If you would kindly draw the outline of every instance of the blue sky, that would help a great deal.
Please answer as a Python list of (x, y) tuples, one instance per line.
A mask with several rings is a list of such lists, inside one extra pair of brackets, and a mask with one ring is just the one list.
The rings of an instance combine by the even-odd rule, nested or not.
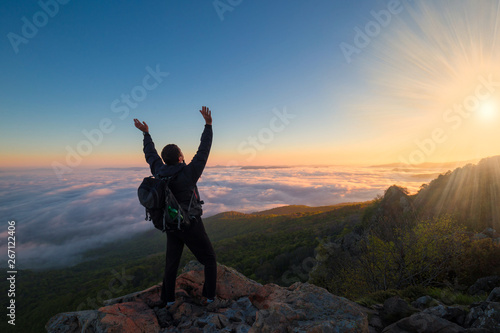
[[(406, 103), (389, 117), (379, 110), (392, 108), (371, 100), (371, 94), (382, 86), (380, 75), (373, 80), (374, 67), (396, 73), (402, 68), (385, 68), (376, 51), (388, 49), (392, 34), (397, 32), (396, 19), (405, 20), (408, 14), (404, 11), (376, 36), (373, 43), (349, 64), (339, 46), (344, 42), (353, 44), (356, 28), (362, 28), (374, 19), (372, 11), (379, 12), (400, 1), (279, 1), (220, 0), (232, 9), (219, 14), (212, 1), (69, 1), (4, 1), (0, 7), (1, 23), (0, 59), (2, 75), (0, 90), (2, 120), (0, 131), (2, 166), (25, 166), (50, 167), (54, 160), (64, 164), (70, 146), (74, 151), (85, 138), (81, 131), (98, 129), (101, 119), (110, 119), (112, 128), (78, 165), (137, 165), (143, 162), (141, 152), (141, 135), (132, 125), (133, 117), (147, 121), (158, 147), (170, 142), (177, 142), (188, 155), (195, 152), (204, 121), (197, 111), (205, 104), (213, 110), (215, 139), (210, 163), (224, 165), (235, 161), (239, 164), (329, 164), (398, 162), (399, 151), (412, 152), (415, 139), (424, 140), (433, 126), (418, 128), (424, 135), (410, 134), (406, 126), (413, 127), (415, 114), (405, 113)], [(113, 112), (112, 102), (118, 99), (116, 106), (124, 106), (120, 99), (142, 85), (149, 68), (169, 74), (126, 114)], [(241, 152), (249, 136), (257, 136), (277, 114), (272, 110), (295, 115), (281, 132), (274, 132), (254, 158)], [(9, 38), (9, 32), (22, 36), (25, 21), (43, 20), (43, 15), (48, 18), (33, 37), (14, 47)], [(450, 153), (448, 160), (484, 157), (474, 153), (458, 155)], [(58, 8), (53, 18), (40, 13), (44, 6), (55, 12), (55, 3)], [(387, 135), (387, 123), (401, 135), (399, 139)], [(442, 160), (442, 154), (426, 157), (424, 162)], [(365, 111), (357, 113), (355, 103), (361, 103)], [(369, 115), (373, 103), (378, 103)]]
[(257, 130), (268, 122), (273, 108), (287, 107), (296, 114), (308, 111), (299, 119), (303, 126), (320, 127), (325, 108), (334, 109), (335, 86), (344, 86), (353, 74), (337, 45), (349, 36), (353, 21), (369, 11), (373, 3), (364, 1), (350, 7), (348, 1), (317, 1), (313, 4), (303, 1), (243, 1), (231, 11), (225, 11), (221, 21), (212, 1), (119, 1), (73, 1), (59, 7), (58, 13), (25, 44), (20, 44), (16, 55), (7, 35), (10, 31), (22, 36), (23, 16), (33, 22), (33, 16), (42, 9), (36, 1), (3, 2), (2, 7), (2, 28), (1, 58), (3, 77), (0, 89), (2, 97), (2, 150), (17, 152), (34, 150), (49, 153), (62, 153), (66, 144), (77, 143), (82, 137), (81, 130), (95, 128), (102, 117), (117, 118), (110, 108), (111, 102), (140, 83), (147, 73), (145, 68), (158, 66), (170, 75), (122, 122), (116, 121), (117, 130), (102, 144), (102, 149), (122, 149), (118, 146), (130, 147), (140, 138), (131, 126), (133, 117), (137, 117), (151, 123), (152, 133), (158, 137), (160, 131), (173, 133), (165, 138), (179, 135), (188, 143), (196, 143), (199, 137), (191, 139), (190, 134), (200, 132), (197, 110), (204, 104), (212, 108), (222, 149), (235, 149), (228, 142), (245, 128)]

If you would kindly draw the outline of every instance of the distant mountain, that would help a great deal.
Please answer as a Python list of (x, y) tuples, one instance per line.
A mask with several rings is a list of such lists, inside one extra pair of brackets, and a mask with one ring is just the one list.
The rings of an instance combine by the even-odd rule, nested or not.
[(421, 189), (413, 198), (415, 206), (420, 213), (427, 216), (433, 216), (445, 214), (451, 215), (474, 230), (481, 231), (488, 226), (500, 231), (500, 156), (482, 159), (477, 165), (470, 164), (441, 175), (427, 185), (423, 185)]
[(414, 164), (416, 165), (401, 163), (393, 163), (387, 164), (375, 165), (369, 166), (372, 168), (401, 168), (405, 169), (412, 168), (455, 168), (471, 163), (477, 163), (477, 160), (470, 160), (468, 161), (458, 161), (450, 162), (436, 163), (426, 162), (428, 163)]
[(123, 168), (117, 167), (103, 167), (105, 168), (100, 168), (97, 170), (114, 171), (121, 171), (125, 170), (134, 171), (143, 171), (149, 169), (148, 167), (121, 167)]
[(294, 168), (291, 166), (242, 166), (241, 169), (244, 170), (251, 170), (268, 169), (283, 169)]
[(353, 203), (344, 203), (335, 205), (327, 206), (322, 206), (314, 207), (303, 205), (290, 205), (278, 207), (271, 209), (263, 211), (257, 212), (252, 213), (252, 215), (287, 215), (307, 213), (321, 213), (334, 210), (341, 207), (352, 204)]

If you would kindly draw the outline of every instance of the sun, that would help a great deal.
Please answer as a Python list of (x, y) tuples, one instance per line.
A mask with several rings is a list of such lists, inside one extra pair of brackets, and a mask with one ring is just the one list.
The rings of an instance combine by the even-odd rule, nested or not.
[(479, 116), (484, 120), (493, 120), (496, 116), (498, 112), (498, 106), (496, 102), (494, 101), (489, 100), (484, 102), (480, 105), (478, 112)]

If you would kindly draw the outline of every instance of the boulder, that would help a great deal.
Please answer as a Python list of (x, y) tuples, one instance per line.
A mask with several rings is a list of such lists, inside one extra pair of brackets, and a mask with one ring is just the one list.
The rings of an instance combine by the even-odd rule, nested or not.
[(465, 325), (468, 327), (473, 328), (490, 330), (490, 332), (500, 332), (500, 303), (496, 302), (483, 302), (476, 306), (471, 308), (466, 318)]
[(438, 306), (427, 308), (423, 312), (442, 318), (462, 326), (464, 325), (466, 316), (467, 316), (467, 311), (463, 308), (459, 306), (450, 306), (438, 305)]
[(368, 332), (368, 321), (360, 306), (344, 298), (330, 294), (325, 289), (306, 283), (296, 283), (285, 289), (272, 283), (264, 286), (251, 296), (252, 304), (258, 308), (256, 320), (250, 332), (287, 332), (291, 330), (295, 332)]
[(473, 235), (472, 240), (474, 240), (475, 241), (489, 238), (488, 236), (482, 233), (477, 233)]
[(367, 316), (358, 305), (344, 298), (333, 295), (324, 289), (307, 283), (296, 283), (286, 289), (274, 284), (262, 285), (247, 278), (233, 269), (222, 265), (218, 265), (217, 286), (217, 296), (228, 301), (225, 307), (209, 311), (201, 303), (201, 292), (204, 279), (202, 265), (190, 263), (176, 280), (176, 303), (167, 309), (163, 306), (160, 299), (161, 283), (145, 290), (105, 301), (106, 306), (95, 310), (61, 313), (51, 318), (46, 325), (47, 332), (163, 332), (237, 332), (241, 333), (254, 332), (355, 332), (369, 333)]
[(48, 332), (55, 332), (59, 333), (66, 332), (91, 332), (102, 333), (107, 331), (107, 327), (100, 321), (105, 315), (96, 310), (84, 310), (86, 311), (60, 313), (50, 318), (45, 327)]
[(421, 333), (433, 333), (437, 332), (442, 333), (458, 333), (467, 332), (464, 328), (456, 324), (428, 313), (421, 312), (412, 315), (409, 317), (402, 319), (395, 323), (385, 328), (382, 332), (385, 333), (412, 333), (416, 332)]
[[(246, 277), (234, 269), (220, 264), (217, 271), (217, 294), (219, 298), (235, 300), (248, 295), (255, 293), (262, 285)], [(179, 275), (176, 281), (176, 294), (187, 293), (192, 299), (201, 299), (204, 280), (204, 267), (196, 261), (190, 261), (183, 270), (183, 274)]]
[(430, 296), (426, 295), (428, 296), (422, 296), (417, 299), (413, 302), (411, 304), (414, 308), (422, 310), (431, 306), (436, 306), (440, 305), (440, 302), (439, 302)]
[(489, 302), (500, 302), (500, 287), (497, 287), (493, 289), (489, 295), (486, 301)]
[(500, 287), (500, 276), (487, 276), (489, 277), (484, 277), (479, 279), (468, 289), (468, 293), (472, 295), (487, 294), (488, 294), (496, 287)]
[(383, 321), (384, 321), (385, 325), (388, 325), (398, 321), (403, 318), (411, 316), (414, 313), (418, 311), (412, 307), (405, 301), (398, 296), (393, 297), (389, 298), (384, 302), (383, 309), (381, 313)]
[(98, 333), (103, 332), (121, 332), (125, 333), (142, 332), (159, 332), (160, 328), (157, 318), (153, 310), (147, 306), (144, 302), (137, 302), (133, 302), (121, 303), (103, 307), (98, 310), (91, 310), (58, 314), (50, 319), (46, 325), (47, 332), (94, 332)]
[(500, 233), (499, 235), (496, 230), (490, 227), (485, 229), (482, 232), (480, 232), (490, 238), (496, 238), (500, 237)]

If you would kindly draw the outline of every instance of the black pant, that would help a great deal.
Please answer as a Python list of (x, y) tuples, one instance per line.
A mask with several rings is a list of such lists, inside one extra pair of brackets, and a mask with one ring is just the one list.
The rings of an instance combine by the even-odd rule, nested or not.
[(212, 299), (216, 296), (217, 265), (215, 252), (206, 232), (201, 218), (192, 219), (192, 224), (188, 230), (182, 231), (167, 232), (166, 259), (165, 270), (161, 295), (162, 302), (170, 302), (175, 301), (175, 285), (177, 273), (183, 249), (185, 244), (191, 251), (199, 262), (204, 265), (205, 282), (203, 288), (203, 296)]

